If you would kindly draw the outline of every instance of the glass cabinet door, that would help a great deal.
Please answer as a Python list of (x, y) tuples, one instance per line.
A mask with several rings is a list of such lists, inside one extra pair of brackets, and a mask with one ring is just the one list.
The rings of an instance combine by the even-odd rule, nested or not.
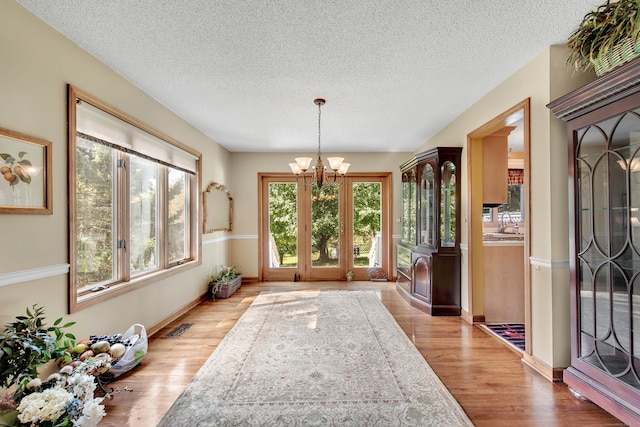
[(456, 239), (456, 213), (457, 209), (456, 202), (456, 172), (454, 163), (450, 161), (445, 161), (441, 168), (441, 174), (440, 219), (440, 238), (442, 247), (455, 247)]
[(416, 213), (417, 197), (416, 192), (417, 186), (415, 169), (402, 174), (402, 239), (404, 243), (415, 244), (416, 242)]
[(433, 168), (430, 164), (426, 164), (422, 170), (420, 185), (420, 240), (420, 244), (424, 244), (432, 247), (436, 246), (436, 236), (435, 231), (436, 223), (435, 219), (434, 186), (434, 181), (435, 177)]
[(578, 356), (580, 360), (631, 387), (640, 390), (640, 172), (640, 110), (628, 112), (578, 130), (576, 152), (576, 240), (579, 343)]

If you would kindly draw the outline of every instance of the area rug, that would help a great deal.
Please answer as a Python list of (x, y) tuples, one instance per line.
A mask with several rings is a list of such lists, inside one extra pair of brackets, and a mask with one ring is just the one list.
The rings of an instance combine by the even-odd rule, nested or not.
[(522, 351), (525, 351), (525, 325), (520, 323), (501, 323), (497, 324), (487, 324), (483, 326), (496, 335)]
[(400, 426), (473, 426), (468, 417), (373, 291), (297, 291), (260, 294), (227, 335), (162, 419), (159, 426)]

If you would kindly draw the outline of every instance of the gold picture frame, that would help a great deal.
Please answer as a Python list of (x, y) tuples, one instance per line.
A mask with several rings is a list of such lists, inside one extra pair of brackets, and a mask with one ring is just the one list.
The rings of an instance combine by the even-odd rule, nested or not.
[(52, 199), (51, 156), (52, 142), (0, 127), (0, 214), (52, 214)]

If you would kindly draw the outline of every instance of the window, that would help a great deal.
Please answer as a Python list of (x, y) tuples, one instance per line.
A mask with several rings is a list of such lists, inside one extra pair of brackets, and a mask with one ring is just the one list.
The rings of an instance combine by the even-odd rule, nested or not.
[(498, 207), (498, 215), (501, 221), (507, 221), (511, 223), (524, 222), (523, 208), (524, 204), (524, 193), (522, 184), (510, 184), (508, 187), (508, 202)]
[(70, 312), (76, 311), (97, 301), (115, 296), (198, 261), (200, 248), (197, 228), (200, 154), (176, 143), (69, 85), (69, 166), (70, 258)]
[(517, 224), (523, 223), (525, 219), (523, 210), (524, 204), (524, 188), (523, 184), (508, 184), (508, 202), (499, 206), (494, 208), (488, 207), (483, 207), (483, 212), (482, 216), (483, 224), (487, 226), (504, 227), (511, 229)]

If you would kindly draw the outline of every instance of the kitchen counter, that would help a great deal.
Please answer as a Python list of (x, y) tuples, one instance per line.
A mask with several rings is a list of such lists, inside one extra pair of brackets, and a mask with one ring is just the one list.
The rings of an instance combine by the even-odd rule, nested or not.
[(483, 233), (483, 246), (523, 246), (524, 242), (524, 234), (506, 233)]

